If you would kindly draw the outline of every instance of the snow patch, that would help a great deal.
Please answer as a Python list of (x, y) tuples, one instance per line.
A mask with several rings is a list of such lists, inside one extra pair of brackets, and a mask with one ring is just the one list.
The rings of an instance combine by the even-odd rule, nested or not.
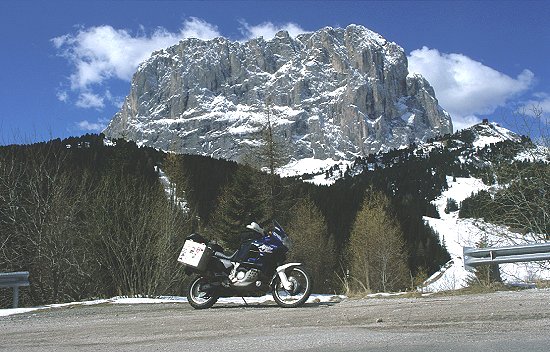
[[(530, 237), (534, 238), (535, 236), (517, 234), (509, 231), (506, 227), (488, 223), (480, 219), (462, 219), (458, 217), (458, 211), (445, 213), (447, 199), (451, 198), (460, 203), (472, 194), (490, 188), (477, 178), (457, 178), (454, 182), (452, 177), (447, 177), (449, 188), (441, 194), (442, 195), (432, 202), (436, 207), (440, 215), (440, 219), (424, 217), (424, 221), (435, 231), (439, 234), (440, 243), (444, 244), (452, 259), (442, 269), (427, 280), (422, 288), (422, 292), (436, 292), (459, 289), (467, 287), (469, 279), (474, 278), (474, 274), (465, 269), (463, 263), (463, 247), (475, 247), (482, 240), (492, 247), (499, 247), (515, 245), (525, 243)], [(515, 263), (500, 265), (500, 272), (503, 282), (512, 284), (533, 282), (542, 279), (550, 279), (550, 269), (536, 263)]]
[[(280, 177), (294, 177), (298, 176), (311, 175), (311, 178), (305, 178), (302, 180), (318, 185), (332, 185), (335, 181), (341, 177), (340, 172), (345, 172), (347, 168), (352, 166), (353, 162), (345, 160), (335, 160), (331, 158), (324, 159), (308, 158), (292, 161), (286, 165), (277, 169), (276, 172)], [(337, 170), (333, 172), (332, 176), (327, 177), (326, 171), (336, 166)]]
[(168, 177), (163, 170), (162, 170), (157, 166), (155, 166), (155, 171), (159, 174), (159, 179), (162, 185), (169, 200), (173, 201), (176, 205), (180, 207), (184, 214), (188, 214), (190, 209), (189, 209), (187, 201), (183, 198), (177, 197), (176, 193), (177, 185), (171, 182)]
[[(187, 303), (187, 298), (176, 296), (161, 296), (157, 298), (137, 297), (114, 297), (110, 299), (102, 299), (78, 302), (74, 302), (59, 304), (53, 304), (44, 306), (27, 308), (22, 308), (0, 309), (0, 317), (37, 311), (75, 306), (85, 306), (103, 304), (155, 304), (178, 303)], [(242, 297), (219, 298), (218, 304), (246, 304), (261, 304), (274, 303), (272, 295), (265, 295), (260, 297), (244, 297), (244, 302)], [(346, 296), (340, 295), (318, 294), (312, 294), (306, 303), (336, 303), (340, 302), (346, 298)]]

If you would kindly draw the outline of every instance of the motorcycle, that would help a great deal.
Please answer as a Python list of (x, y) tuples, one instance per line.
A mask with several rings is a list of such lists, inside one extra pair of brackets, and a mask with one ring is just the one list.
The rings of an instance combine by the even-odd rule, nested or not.
[(301, 263), (285, 263), (287, 253), (291, 248), (291, 240), (278, 222), (273, 221), (273, 230), (267, 231), (254, 222), (246, 226), (255, 235), (242, 242), (238, 250), (230, 255), (226, 255), (220, 245), (197, 234), (193, 234), (187, 237), (178, 259), (185, 267), (186, 274), (191, 275), (195, 274), (187, 290), (187, 298), (190, 305), (196, 309), (204, 309), (212, 307), (220, 297), (242, 297), (246, 295), (262, 295), (271, 291), (273, 298), (278, 305), (285, 308), (298, 307), (304, 304), (310, 296), (312, 287), (312, 279)]

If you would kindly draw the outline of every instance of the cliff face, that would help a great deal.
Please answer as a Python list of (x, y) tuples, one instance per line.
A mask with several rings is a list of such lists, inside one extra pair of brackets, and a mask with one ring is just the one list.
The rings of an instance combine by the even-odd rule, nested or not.
[(262, 142), (258, 138), (269, 109), (276, 138), (287, 145), (289, 158), (300, 159), (305, 157), (344, 159), (403, 146), (452, 131), (451, 117), (438, 105), (433, 89), (425, 79), (418, 75), (408, 75), (407, 60), (402, 48), (361, 26), (351, 25), (344, 29), (327, 28), (292, 38), (284, 30), (269, 42), (259, 38), (243, 43), (218, 38), (208, 41), (187, 39), (172, 47), (156, 52), (139, 67), (132, 80), (131, 90), (122, 107), (104, 132), (110, 138), (122, 137), (165, 150), (239, 160)]

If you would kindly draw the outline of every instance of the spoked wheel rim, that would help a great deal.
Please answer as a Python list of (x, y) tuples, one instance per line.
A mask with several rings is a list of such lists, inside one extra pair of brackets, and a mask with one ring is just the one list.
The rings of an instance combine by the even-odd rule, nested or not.
[(210, 307), (217, 301), (218, 297), (207, 292), (204, 288), (207, 285), (209, 285), (208, 281), (203, 277), (199, 277), (194, 280), (190, 286), (188, 292), (188, 300), (191, 305), (195, 308), (199, 309), (206, 308)]
[(210, 296), (207, 292), (203, 291), (202, 288), (205, 284), (205, 280), (201, 278), (196, 280), (195, 281), (192, 286), (191, 291), (191, 297), (194, 302), (198, 304), (203, 304), (207, 302), (211, 297)]
[(303, 304), (309, 296), (311, 289), (311, 285), (310, 278), (304, 270), (300, 268), (294, 268), (287, 273), (287, 278), (292, 283), (292, 287), (290, 290), (286, 290), (280, 280), (277, 280), (273, 293), (277, 302), (284, 306), (293, 307)]

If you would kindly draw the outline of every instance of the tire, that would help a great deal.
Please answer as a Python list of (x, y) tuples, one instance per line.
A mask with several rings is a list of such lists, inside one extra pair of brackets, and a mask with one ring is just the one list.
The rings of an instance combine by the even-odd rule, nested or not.
[(311, 294), (312, 286), (312, 282), (311, 277), (307, 271), (300, 266), (290, 268), (285, 271), (288, 279), (293, 283), (293, 287), (289, 292), (284, 288), (279, 277), (277, 276), (274, 281), (272, 294), (275, 301), (280, 307), (287, 308), (293, 308), (301, 306), (305, 303)]
[(209, 283), (206, 277), (201, 276), (197, 276), (191, 283), (187, 291), (187, 298), (188, 302), (193, 308), (198, 309), (206, 309), (211, 307), (218, 301), (218, 296), (212, 293), (208, 293), (200, 289), (204, 286)]

